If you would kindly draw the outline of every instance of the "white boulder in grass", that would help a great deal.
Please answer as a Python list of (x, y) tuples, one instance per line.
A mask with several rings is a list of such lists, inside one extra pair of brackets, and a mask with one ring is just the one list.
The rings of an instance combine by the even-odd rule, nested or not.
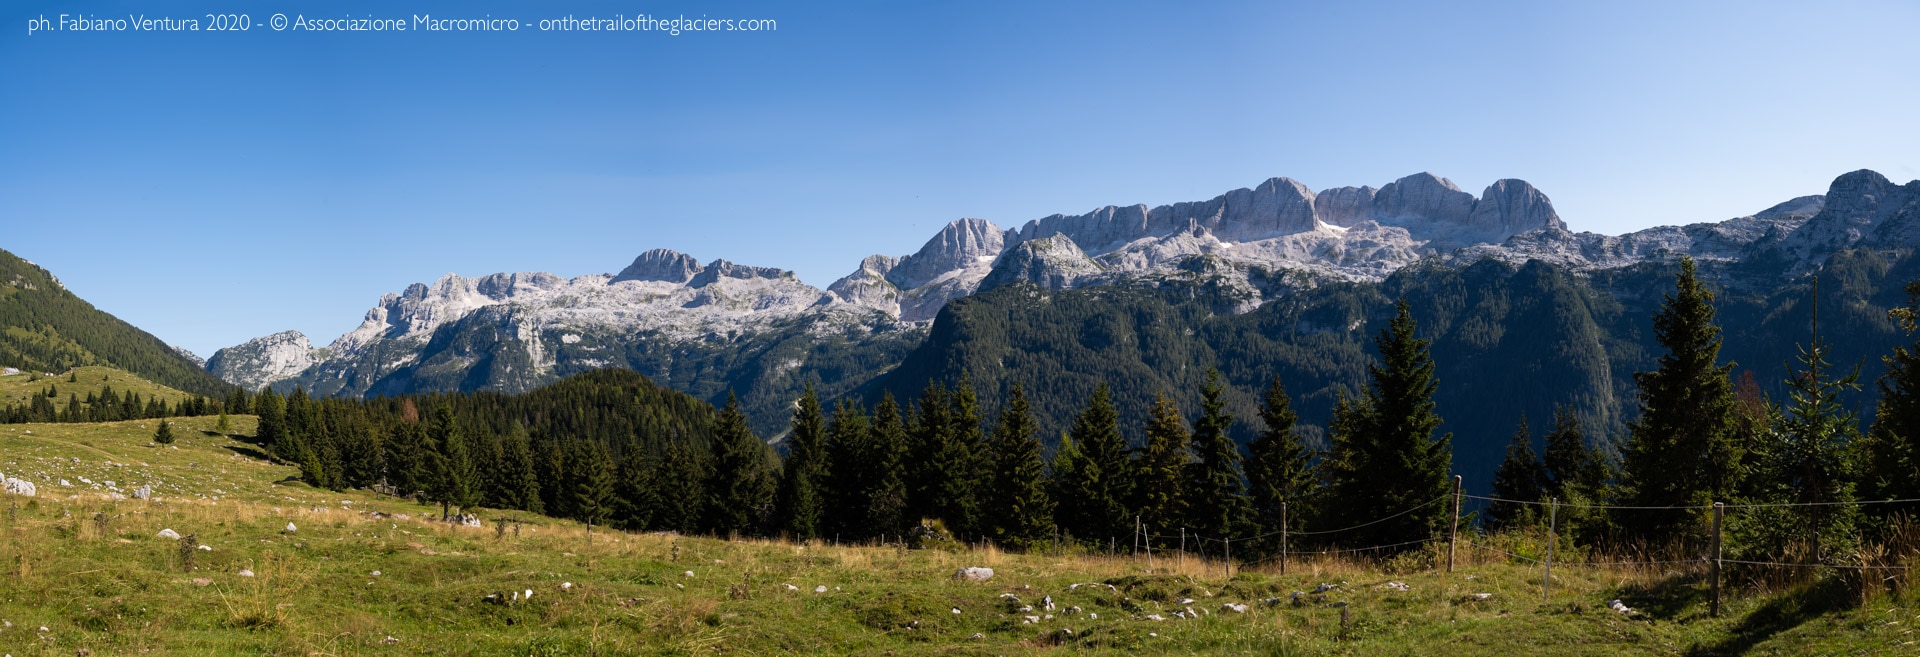
[(1222, 605), (1221, 611), (1243, 614), (1248, 612), (1248, 605), (1236, 603), (1227, 603)]
[(132, 494), (132, 497), (136, 499), (150, 499), (152, 495), (151, 487), (143, 485), (135, 489)]
[(37, 490), (33, 483), (24, 480), (8, 477), (4, 479), (3, 486), (6, 493), (30, 497), (36, 496)]
[(993, 569), (982, 567), (964, 567), (957, 570), (955, 576), (956, 579), (962, 579), (970, 581), (983, 582), (992, 578), (995, 574)]
[(284, 530), (287, 533), (293, 533), (297, 531), (297, 528), (294, 522), (289, 521)]
[(570, 582), (564, 582), (560, 585), (562, 590), (570, 590), (574, 585)]
[(183, 538), (180, 534), (174, 530), (167, 528), (158, 532), (157, 537), (161, 538), (177, 540)]
[(241, 569), (237, 574), (242, 577), (246, 577), (250, 578), (255, 576), (255, 572), (250, 569)]

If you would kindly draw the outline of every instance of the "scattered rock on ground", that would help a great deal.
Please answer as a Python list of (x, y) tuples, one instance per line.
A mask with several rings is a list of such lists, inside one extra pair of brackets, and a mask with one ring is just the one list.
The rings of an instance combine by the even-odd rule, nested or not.
[(991, 579), (994, 575), (994, 570), (990, 568), (980, 567), (965, 567), (959, 569), (955, 575), (955, 579), (962, 579), (970, 581), (983, 582)]
[(1221, 609), (1222, 611), (1245, 614), (1248, 610), (1248, 605), (1235, 603), (1227, 603), (1222, 605)]
[(247, 569), (241, 569), (237, 574), (242, 577), (254, 577), (255, 575), (254, 571)]
[(1385, 585), (1387, 589), (1398, 591), (1409, 591), (1411, 586), (1403, 582), (1393, 581)]
[(182, 536), (174, 530), (167, 528), (159, 531), (156, 537), (177, 540), (182, 538)]

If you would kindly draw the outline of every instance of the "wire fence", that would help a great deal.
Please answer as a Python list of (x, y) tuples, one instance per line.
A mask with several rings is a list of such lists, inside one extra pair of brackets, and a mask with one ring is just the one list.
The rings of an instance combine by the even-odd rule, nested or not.
[[(1846, 571), (1912, 571), (1905, 561), (1911, 555), (1897, 555), (1904, 563), (1836, 563), (1828, 561), (1794, 562), (1725, 558), (1722, 554), (1722, 519), (1726, 511), (1773, 508), (1920, 504), (1920, 498), (1826, 502), (1783, 502), (1721, 503), (1702, 505), (1627, 505), (1508, 499), (1494, 496), (1467, 494), (1459, 489), (1456, 476), (1456, 491), (1372, 520), (1333, 529), (1295, 530), (1288, 527), (1242, 537), (1219, 537), (1184, 531), (1178, 536), (1148, 533), (1136, 518), (1135, 550), (1143, 546), (1151, 559), (1158, 541), (1163, 556), (1177, 542), (1180, 559), (1194, 552), (1206, 563), (1210, 545), (1229, 577), (1236, 566), (1257, 566), (1279, 562), (1284, 572), (1288, 558), (1375, 553), (1446, 542), (1448, 572), (1453, 571), (1455, 547), (1464, 541), (1465, 547), (1511, 560), (1543, 567), (1542, 597), (1547, 598), (1552, 567), (1644, 568), (1686, 566), (1706, 567), (1712, 579), (1712, 614), (1719, 614), (1721, 567), (1726, 565), (1798, 569), (1823, 568)], [(1553, 558), (1559, 540), (1558, 519), (1561, 509), (1613, 511), (1679, 511), (1712, 515), (1712, 547), (1697, 558), (1609, 560), (1566, 560)], [(1543, 507), (1549, 510), (1545, 555), (1530, 556), (1488, 545), (1472, 527), (1464, 538), (1459, 535), (1459, 522), (1469, 501), (1476, 502), (1474, 511), (1482, 511), (1498, 503)], [(1289, 544), (1296, 536), (1319, 542), (1333, 536), (1368, 528), (1411, 515), (1452, 500), (1452, 526), (1445, 535), (1360, 547), (1341, 547), (1330, 543), (1318, 548), (1296, 549)], [(1242, 552), (1250, 558), (1234, 559), (1232, 547), (1234, 543), (1257, 545), (1262, 549)], [(1265, 540), (1282, 536), (1277, 547)]]

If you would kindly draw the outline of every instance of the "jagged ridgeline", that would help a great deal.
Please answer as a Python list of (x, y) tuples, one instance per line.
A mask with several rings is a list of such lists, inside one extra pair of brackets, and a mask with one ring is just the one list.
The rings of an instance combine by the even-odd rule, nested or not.
[[(1228, 408), (1240, 419), (1233, 431), (1242, 443), (1258, 430), (1258, 395), (1272, 375), (1285, 381), (1308, 436), (1318, 437), (1339, 394), (1361, 390), (1375, 358), (1373, 338), (1393, 318), (1395, 300), (1407, 298), (1436, 362), (1441, 431), (1454, 433), (1454, 469), (1477, 487), (1489, 481), (1521, 416), (1540, 427), (1562, 406), (1576, 410), (1594, 441), (1623, 436), (1635, 404), (1634, 372), (1653, 370), (1660, 351), (1650, 320), (1673, 286), (1676, 264), (1655, 261), (1587, 275), (1536, 260), (1517, 266), (1489, 258), (1465, 267), (1412, 265), (1377, 283), (1340, 283), (1301, 291), (1244, 314), (1217, 312), (1224, 300), (1204, 276), (1182, 282), (1055, 291), (1028, 284), (1000, 288), (947, 304), (926, 341), (895, 369), (856, 392), (869, 400), (888, 390), (902, 400), (914, 399), (929, 382), (955, 382), (965, 371), (990, 408), (1016, 383), (1029, 391), (1042, 436), (1058, 436), (1102, 381), (1111, 386), (1124, 431), (1138, 444), (1156, 393), (1169, 393), (1191, 417), (1197, 412), (1207, 367), (1218, 366), (1228, 381)], [(1751, 373), (1762, 392), (1782, 400), (1788, 364), (1808, 339), (1812, 276), (1788, 276), (1735, 262), (1702, 263), (1702, 275), (1714, 288), (1727, 343), (1722, 356), (1735, 362), (1737, 379)], [(1848, 250), (1834, 254), (1819, 271), (1821, 317), (1836, 365), (1862, 364), (1868, 381), (1885, 371), (1880, 358), (1903, 339), (1885, 312), (1905, 301), (1902, 284), (1920, 277), (1920, 257), (1903, 250)], [(1848, 405), (1869, 409), (1877, 395), (1870, 386), (1849, 396)]]
[(955, 381), (967, 369), (989, 405), (1022, 376), (1049, 437), (1101, 380), (1111, 385), (1129, 419), (1140, 420), (1156, 390), (1168, 388), (1191, 413), (1198, 373), (1215, 364), (1230, 374), (1234, 411), (1247, 418), (1267, 375), (1282, 375), (1311, 424), (1321, 424), (1339, 390), (1358, 387), (1372, 358), (1370, 342), (1398, 296), (1412, 302), (1423, 333), (1434, 339), (1443, 415), (1460, 438), (1460, 471), (1483, 475), (1500, 459), (1498, 446), (1523, 414), (1539, 423), (1559, 404), (1574, 407), (1593, 435), (1618, 436), (1633, 395), (1631, 374), (1654, 359), (1648, 318), (1671, 287), (1674, 262), (1689, 255), (1719, 292), (1730, 356), (1766, 390), (1776, 390), (1806, 324), (1811, 273), (1827, 275), (1828, 323), (1847, 321), (1835, 358), (1866, 359), (1870, 377), (1892, 333), (1883, 316), (1907, 276), (1906, 254), (1920, 244), (1920, 180), (1899, 185), (1869, 170), (1836, 177), (1826, 193), (1789, 199), (1748, 216), (1611, 235), (1569, 231), (1544, 193), (1520, 180), (1497, 180), (1477, 196), (1429, 173), (1407, 176), (1383, 186), (1314, 189), (1283, 177), (1198, 202), (1102, 207), (1083, 214), (1046, 216), (1008, 229), (982, 219), (954, 220), (909, 256), (867, 256), (851, 274), (819, 290), (786, 271), (651, 249), (616, 274), (503, 273), (473, 278), (450, 275), (382, 297), (358, 327), (317, 350), (298, 333), (284, 333), (223, 350), (209, 364), (216, 374), (248, 388), (301, 386), (325, 397), (463, 390), (526, 391), (579, 371), (624, 366), (719, 406), (733, 390), (760, 435), (778, 435), (809, 378), (826, 400), (890, 389), (910, 399), (927, 380)]
[(225, 395), (232, 386), (202, 369), (201, 365), (156, 337), (98, 309), (70, 292), (50, 272), (9, 252), (0, 249), (0, 365), (28, 371), (63, 372), (75, 367), (94, 365), (108, 366), (135, 373), (153, 382), (182, 391), (216, 397)]

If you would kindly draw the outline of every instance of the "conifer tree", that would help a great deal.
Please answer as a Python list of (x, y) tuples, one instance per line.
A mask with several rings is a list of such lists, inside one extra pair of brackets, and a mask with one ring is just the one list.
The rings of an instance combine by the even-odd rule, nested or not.
[(501, 439), (499, 471), (502, 484), (499, 494), (506, 507), (540, 513), (543, 508), (530, 440), (523, 424), (518, 420), (513, 420), (509, 430)]
[(699, 450), (682, 439), (667, 439), (662, 448), (661, 465), (653, 477), (658, 505), (650, 521), (652, 528), (691, 535), (699, 531), (709, 496), (706, 490), (709, 473), (709, 458), (704, 450)]
[[(1721, 330), (1715, 323), (1714, 296), (1698, 278), (1693, 260), (1682, 257), (1674, 294), (1668, 294), (1654, 321), (1655, 336), (1668, 352), (1660, 357), (1656, 371), (1636, 373), (1640, 413), (1629, 425), (1629, 437), (1624, 449), (1621, 505), (1649, 507), (1685, 506), (1704, 507), (1714, 500), (1726, 501), (1738, 482), (1734, 466), (1743, 458), (1732, 441), (1734, 398), (1729, 374), (1733, 364), (1720, 365)], [(1629, 535), (1653, 544), (1664, 544), (1675, 539), (1703, 537), (1705, 525), (1697, 515), (1680, 512), (1651, 513), (1628, 510), (1618, 514), (1618, 523)]]
[(906, 454), (907, 430), (897, 402), (890, 392), (884, 394), (874, 413), (871, 436), (873, 442), (866, 462), (871, 464), (872, 471), (866, 488), (865, 503), (866, 533), (870, 536), (875, 532), (898, 537), (904, 530), (909, 520), (907, 516), (907, 487), (902, 475), (905, 469), (901, 463)]
[(792, 539), (802, 542), (819, 537), (822, 524), (827, 467), (826, 443), (827, 439), (824, 414), (812, 382), (808, 380), (792, 414), (789, 437), (789, 452), (784, 464), (778, 497), (779, 529)]
[(1830, 347), (1820, 336), (1818, 322), (1818, 284), (1815, 280), (1811, 343), (1799, 350), (1800, 366), (1786, 381), (1789, 402), (1775, 428), (1757, 448), (1762, 451), (1758, 471), (1748, 474), (1765, 483), (1756, 487), (1764, 501), (1797, 505), (1783, 508), (1800, 537), (1812, 549), (1815, 562), (1838, 551), (1850, 552), (1852, 534), (1859, 515), (1859, 507), (1847, 503), (1857, 500), (1854, 461), (1859, 422), (1856, 414), (1843, 405), (1840, 394), (1859, 389), (1859, 368), (1835, 377), (1827, 360)]
[[(1905, 345), (1894, 347), (1891, 354), (1882, 358), (1887, 370), (1876, 383), (1880, 394), (1871, 430), (1863, 442), (1864, 460), (1862, 478), (1862, 493), (1875, 499), (1920, 499), (1920, 478), (1913, 475), (1920, 470), (1920, 339)], [(1890, 315), (1909, 336), (1920, 330), (1920, 279), (1906, 284), (1907, 302), (1901, 307), (1890, 311)], [(1871, 510), (1881, 513), (1895, 512), (1894, 505), (1876, 505)]]
[(1076, 538), (1092, 543), (1105, 543), (1131, 533), (1133, 518), (1127, 503), (1132, 493), (1130, 485), (1133, 474), (1126, 443), (1119, 430), (1117, 413), (1112, 405), (1110, 391), (1104, 383), (1097, 387), (1087, 406), (1076, 418), (1068, 434), (1073, 447), (1071, 464), (1056, 476), (1060, 492), (1056, 499), (1065, 502), (1056, 513), (1056, 522)]
[(228, 414), (224, 409), (219, 414), (215, 429), (218, 432), (225, 433), (231, 430), (230, 422)]
[(645, 530), (651, 526), (656, 510), (661, 506), (654, 475), (661, 470), (657, 461), (642, 445), (630, 446), (621, 458), (617, 470), (615, 491), (616, 525), (630, 531)]
[(1395, 319), (1375, 337), (1382, 363), (1369, 366), (1371, 385), (1360, 398), (1337, 401), (1330, 427), (1331, 439), (1329, 499), (1321, 514), (1330, 526), (1353, 526), (1386, 518), (1343, 535), (1342, 541), (1355, 545), (1388, 545), (1423, 539), (1438, 529), (1448, 515), (1448, 506), (1436, 502), (1452, 492), (1448, 478), (1451, 453), (1451, 435), (1433, 436), (1441, 422), (1432, 400), (1437, 386), (1428, 341), (1416, 337), (1417, 325), (1404, 298), (1399, 302)]
[(1175, 404), (1165, 393), (1157, 393), (1145, 429), (1145, 442), (1134, 465), (1132, 507), (1148, 533), (1161, 535), (1177, 532), (1187, 519), (1185, 504), (1188, 498), (1183, 489), (1191, 456), (1188, 450), (1189, 436), (1186, 421)]
[(557, 517), (572, 517), (571, 496), (565, 487), (569, 479), (566, 445), (561, 439), (543, 434), (533, 439), (533, 452), (543, 511), (547, 515)]
[[(292, 460), (289, 456), (280, 451), (285, 440), (285, 422), (283, 401), (277, 393), (270, 388), (265, 388), (254, 401), (255, 410), (258, 417), (258, 424), (256, 432), (256, 441), (282, 460)], [(106, 390), (103, 395), (111, 399), (111, 390)]]
[(983, 491), (983, 515), (990, 536), (999, 544), (1017, 548), (1025, 548), (1047, 540), (1052, 526), (1053, 506), (1048, 495), (1045, 469), (1031, 411), (1022, 388), (1015, 383), (991, 435), (988, 450), (991, 461), (990, 486)]
[(726, 406), (717, 417), (714, 432), (714, 461), (707, 487), (710, 502), (706, 506), (708, 531), (719, 536), (757, 533), (770, 517), (775, 484), (769, 469), (769, 458), (767, 446), (754, 436), (736, 397), (730, 392)]
[(949, 427), (944, 433), (945, 441), (936, 454), (935, 472), (936, 484), (933, 509), (935, 516), (944, 520), (949, 529), (962, 536), (978, 536), (984, 534), (979, 511), (979, 488), (985, 477), (990, 476), (989, 464), (984, 457), (986, 450), (977, 395), (965, 373), (949, 396), (951, 407), (947, 415)]
[(1569, 500), (1578, 498), (1590, 502), (1595, 501), (1612, 475), (1606, 454), (1596, 447), (1587, 443), (1577, 415), (1571, 408), (1563, 406), (1556, 408), (1553, 428), (1544, 439), (1545, 447), (1542, 459), (1552, 495)]
[(590, 440), (575, 441), (571, 454), (574, 463), (569, 469), (574, 475), (571, 492), (575, 517), (590, 527), (604, 525), (613, 508), (615, 475), (608, 452), (603, 444)]
[(174, 441), (174, 436), (170, 427), (172, 423), (163, 419), (157, 422), (158, 426), (152, 439), (155, 443), (163, 445), (171, 445)]
[(1496, 531), (1531, 523), (1537, 516), (1533, 503), (1543, 501), (1547, 494), (1550, 481), (1546, 467), (1542, 464), (1533, 447), (1529, 427), (1523, 415), (1519, 426), (1511, 438), (1503, 461), (1495, 473), (1492, 486), (1492, 497), (1497, 498), (1486, 510), (1486, 521), (1488, 529)]
[(433, 499), (442, 505), (442, 520), (451, 518), (451, 511), (456, 508), (463, 512), (476, 502), (475, 473), (468, 449), (468, 444), (450, 409), (444, 405), (435, 409), (433, 423), (429, 429), (429, 438), (437, 449), (437, 457), (434, 461), (434, 484), (430, 492)]
[[(1289, 527), (1296, 526), (1313, 512), (1310, 502), (1314, 481), (1312, 462), (1313, 454), (1294, 431), (1298, 416), (1291, 406), (1291, 401), (1280, 378), (1275, 375), (1266, 389), (1260, 414), (1265, 429), (1248, 445), (1247, 473), (1251, 503), (1256, 520), (1265, 535), (1280, 532), (1283, 514)], [(1281, 536), (1272, 536), (1264, 545), (1270, 551), (1276, 551)]]
[(950, 439), (950, 431), (953, 425), (948, 416), (951, 407), (946, 389), (937, 381), (930, 381), (911, 411), (907, 427), (907, 457), (904, 464), (907, 470), (906, 482), (908, 495), (908, 521), (937, 516), (936, 501), (944, 484), (940, 480), (942, 473), (938, 466), (940, 457)]
[[(363, 488), (378, 482), (382, 470), (380, 437), (364, 417), (355, 411), (343, 421), (340, 437), (340, 449), (344, 463), (341, 484), (346, 487)], [(351, 413), (343, 410), (343, 414)]]
[(1228, 433), (1235, 418), (1226, 410), (1223, 382), (1217, 369), (1210, 369), (1202, 390), (1202, 414), (1195, 420), (1191, 437), (1194, 460), (1186, 466), (1184, 488), (1187, 526), (1209, 537), (1238, 538), (1250, 527), (1252, 512), (1244, 483), (1239, 450)]
[(432, 449), (427, 441), (422, 427), (417, 423), (403, 421), (392, 427), (389, 440), (384, 443), (383, 450), (387, 484), (400, 496), (412, 496), (424, 492), (432, 478), (431, 461)]

